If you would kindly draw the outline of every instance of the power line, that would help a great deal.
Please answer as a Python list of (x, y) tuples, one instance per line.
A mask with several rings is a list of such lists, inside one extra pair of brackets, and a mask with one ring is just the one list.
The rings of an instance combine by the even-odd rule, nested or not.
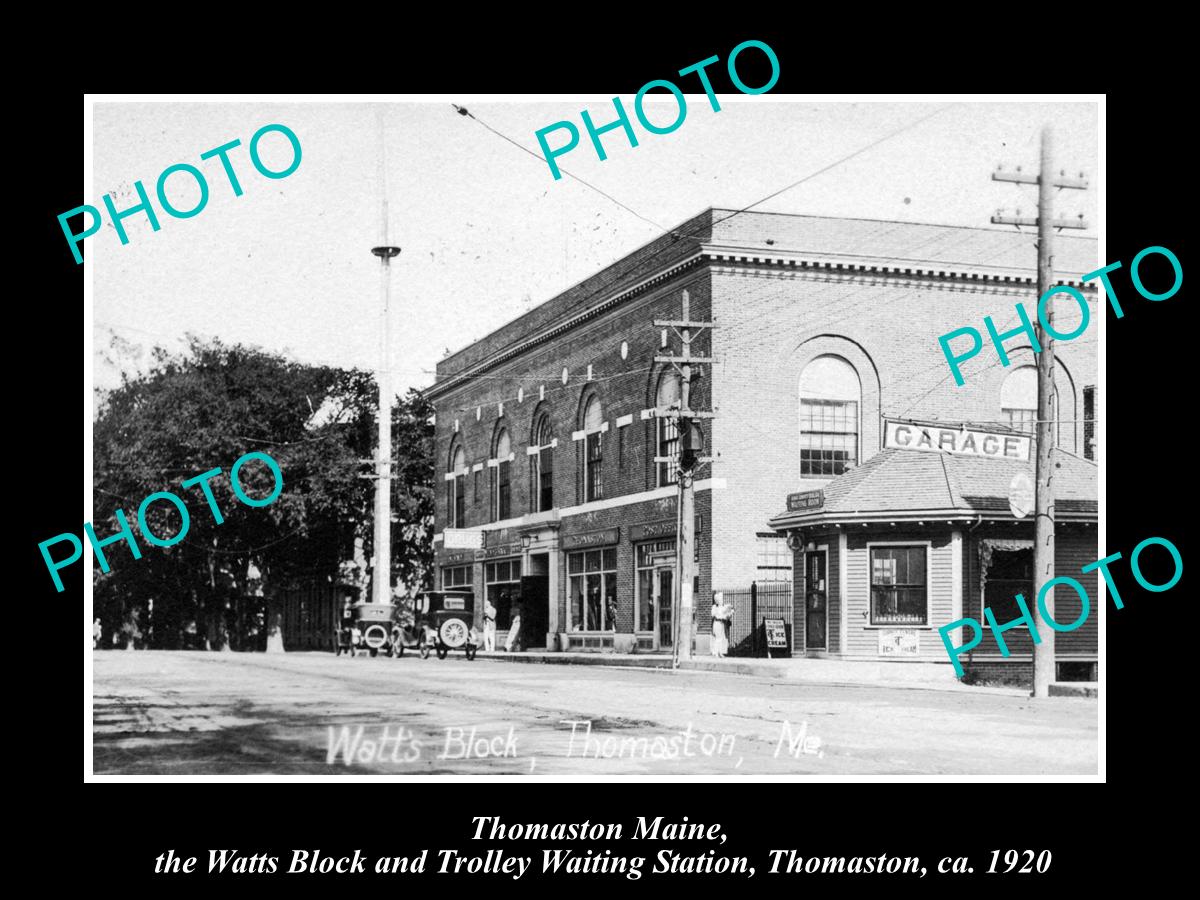
[[(711, 222), (702, 222), (683, 234), (657, 226), (664, 233), (658, 237), (671, 235), (675, 240), (646, 257), (636, 259), (622, 272), (616, 275), (604, 286), (598, 288), (574, 304), (568, 312), (573, 313), (636, 269), (652, 262), (663, 253), (675, 247), (680, 241), (693, 236), (705, 228), (711, 228), (759, 205), (768, 200), (820, 175), (948, 109), (955, 104), (949, 104), (921, 117), (832, 162), (818, 170), (749, 205)], [(458, 371), (444, 374), (444, 379), (456, 378), (465, 374), (474, 366), (485, 364), (486, 360)], [(557, 324), (559, 320), (544, 323), (547, 328)], [(465, 110), (459, 114), (469, 115)], [(531, 153), (527, 148), (520, 148)], [(532, 155), (541, 160), (536, 154)]]
[[(664, 227), (642, 215), (624, 203), (609, 194), (563, 168), (559, 166), (559, 170), (627, 211), (643, 221), (662, 231), (667, 231)], [(546, 163), (544, 158), (481, 120), (467, 109), (452, 103), (452, 107), (461, 115), (471, 118), (494, 134), (532, 156), (540, 162)]]

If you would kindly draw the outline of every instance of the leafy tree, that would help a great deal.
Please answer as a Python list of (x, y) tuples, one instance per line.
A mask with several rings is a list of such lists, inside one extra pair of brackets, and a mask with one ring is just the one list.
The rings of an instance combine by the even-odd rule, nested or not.
[[(247, 608), (245, 598), (264, 594), (272, 600), (287, 583), (335, 580), (354, 554), (355, 538), (370, 543), (373, 483), (369, 478), (374, 439), (375, 386), (369, 375), (359, 371), (301, 364), (256, 348), (191, 338), (186, 352), (174, 354), (156, 348), (149, 371), (128, 378), (100, 398), (94, 432), (95, 502), (93, 524), (100, 539), (117, 531), (116, 510), (122, 510), (139, 540), (142, 558), (134, 561), (123, 542), (105, 548), (112, 570), (95, 574), (97, 605), (109, 633), (140, 610), (142, 640), (165, 648), (201, 644), (211, 649), (229, 649), (233, 622), (252, 634), (235, 634), (233, 642), (245, 647), (265, 628), (268, 649), (281, 649), (279, 608)], [(420, 584), (430, 569), (433, 502), (430, 409), (420, 396), (412, 393), (397, 405), (395, 427), (394, 574), (405, 585)], [(153, 547), (140, 531), (136, 513), (143, 498), (157, 491), (171, 491), (186, 502), (190, 520), (187, 535), (171, 547)], [(255, 450), (271, 455), (284, 475), (282, 493), (266, 507), (247, 506), (235, 498), (229, 472), (236, 459)], [(168, 540), (181, 529), (181, 516), (168, 500), (159, 500), (147, 509), (146, 526), (159, 540)], [(275, 486), (272, 472), (262, 461), (250, 460), (239, 469), (239, 484), (251, 498), (265, 498)], [(181, 482), (216, 468), (222, 471), (207, 481), (223, 522), (218, 523), (198, 485), (183, 489)]]

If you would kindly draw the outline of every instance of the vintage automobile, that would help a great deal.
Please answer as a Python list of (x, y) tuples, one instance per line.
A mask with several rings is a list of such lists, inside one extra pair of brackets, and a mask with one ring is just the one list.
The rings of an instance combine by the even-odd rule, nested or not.
[(394, 607), (390, 604), (385, 604), (370, 602), (358, 602), (351, 607), (351, 616), (343, 619), (337, 642), (337, 654), (346, 653), (355, 657), (360, 650), (366, 650), (372, 658), (382, 651), (388, 656), (392, 656), (396, 651), (396, 637), (392, 619)]
[(472, 624), (473, 614), (473, 594), (469, 592), (441, 591), (429, 591), (418, 594), (415, 603), (415, 615), (428, 623), (435, 636), (435, 648), (439, 659), (445, 659), (450, 650), (462, 649), (468, 660), (474, 660), (480, 641)]

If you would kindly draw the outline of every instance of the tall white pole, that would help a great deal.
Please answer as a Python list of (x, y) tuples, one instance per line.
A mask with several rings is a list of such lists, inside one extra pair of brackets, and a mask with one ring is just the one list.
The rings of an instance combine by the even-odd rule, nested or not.
[(375, 552), (373, 601), (377, 603), (388, 604), (392, 603), (391, 580), (391, 508), (392, 408), (390, 320), (390, 260), (401, 253), (400, 248), (388, 245), (388, 215), (385, 143), (382, 110), (377, 110), (379, 118), (379, 154), (380, 188), (382, 195), (381, 245), (372, 248), (372, 253), (381, 259), (382, 322), (381, 327), (382, 348), (377, 382), (379, 390), (378, 405), (378, 431), (374, 534)]

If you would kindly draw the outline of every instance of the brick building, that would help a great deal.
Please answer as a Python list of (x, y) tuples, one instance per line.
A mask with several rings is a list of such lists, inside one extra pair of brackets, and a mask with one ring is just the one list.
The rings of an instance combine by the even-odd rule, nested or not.
[[(735, 592), (770, 583), (785, 589), (804, 578), (804, 551), (790, 552), (785, 535), (798, 529), (777, 518), (789, 494), (822, 489), (881, 454), (885, 419), (956, 423), (1015, 435), (1032, 430), (1036, 406), (1030, 340), (1020, 334), (1005, 341), (1011, 364), (1002, 367), (990, 347), (962, 367), (966, 384), (956, 388), (936, 337), (991, 314), (1001, 331), (1018, 325), (1014, 303), (1036, 304), (1032, 236), (1009, 231), (710, 209), (441, 362), (428, 394), (436, 409), (436, 463), (443, 486), (435, 512), (439, 587), (469, 587), (497, 607), (501, 638), (519, 601), (525, 644), (566, 649), (665, 649), (671, 640), (671, 596), (675, 586), (676, 491), (671, 467), (652, 461), (678, 449), (670, 423), (643, 415), (677, 397), (675, 374), (652, 360), (678, 341), (652, 326), (652, 320), (678, 318), (682, 291), (689, 291), (692, 318), (717, 323), (692, 344), (694, 354), (716, 358), (693, 388), (693, 408), (717, 411), (703, 426), (707, 452), (718, 460), (697, 476), (697, 651), (707, 650), (711, 591)], [(1057, 347), (1058, 448), (1088, 466), (1096, 365), (1094, 330)], [(1056, 276), (1082, 290), (1095, 309), (1095, 290), (1079, 278), (1098, 267), (1095, 240), (1065, 235), (1057, 239)], [(482, 531), (483, 549), (453, 549), (444, 539), (445, 528)], [(797, 583), (792, 652), (808, 652), (801, 584)], [(821, 652), (870, 655), (860, 641), (843, 648), (840, 632)], [(1080, 311), (1059, 304), (1055, 327), (1068, 333)]]

